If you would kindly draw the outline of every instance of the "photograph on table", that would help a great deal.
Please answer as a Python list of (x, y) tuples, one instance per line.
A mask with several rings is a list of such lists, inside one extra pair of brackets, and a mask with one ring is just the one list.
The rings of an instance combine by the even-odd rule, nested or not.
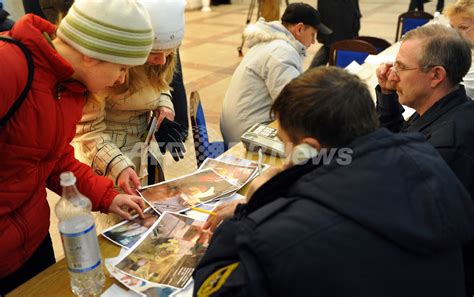
[(139, 193), (157, 212), (162, 213), (166, 211), (171, 212), (180, 212), (188, 209), (193, 206), (208, 202), (227, 194), (238, 190), (238, 186), (232, 184), (223, 177), (210, 168), (205, 170), (196, 172), (188, 175), (142, 188)]
[(166, 212), (160, 218), (146, 234), (138, 244), (123, 257), (115, 267), (124, 273), (140, 279), (160, 285), (168, 286), (181, 289), (185, 287), (191, 279), (194, 269), (204, 254), (207, 249), (211, 235), (210, 231), (201, 229), (204, 222), (195, 220), (187, 216)]
[(213, 159), (207, 158), (200, 167), (199, 170), (204, 170), (208, 168), (211, 168), (219, 174), (225, 177), (229, 181), (235, 185), (241, 187), (251, 180), (252, 176), (257, 172), (257, 165), (252, 165), (248, 166), (235, 164)]
[[(215, 160), (227, 163), (233, 164), (239, 166), (243, 166), (258, 167), (258, 162), (251, 160), (247, 159), (243, 159), (229, 154), (223, 154), (218, 157)], [(263, 168), (261, 169), (264, 171), (270, 167), (270, 165), (264, 163), (263, 165), (262, 163)]]
[(160, 215), (152, 208), (150, 207), (143, 212), (145, 218), (141, 218), (136, 214), (131, 221), (123, 221), (105, 230), (102, 234), (105, 238), (122, 247), (129, 249), (136, 243), (140, 240), (140, 239), (152, 225), (156, 222)]
[[(173, 288), (167, 286), (163, 286), (140, 279), (124, 273), (120, 270), (114, 267), (120, 260), (121, 256), (114, 258), (105, 259), (105, 266), (111, 276), (121, 283), (123, 285), (129, 289), (135, 291), (137, 296), (149, 297), (153, 297), (158, 296), (160, 297), (177, 296), (173, 294), (182, 290)], [(190, 285), (185, 288), (184, 290)]]

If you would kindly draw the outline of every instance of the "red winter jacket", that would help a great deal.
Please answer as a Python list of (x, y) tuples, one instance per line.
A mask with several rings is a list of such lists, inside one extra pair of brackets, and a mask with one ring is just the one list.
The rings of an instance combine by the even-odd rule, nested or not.
[[(18, 20), (11, 32), (4, 33), (20, 41), (28, 47), (33, 57), (35, 70), (33, 83), (26, 100), (4, 127), (0, 127), (0, 278), (17, 270), (33, 253), (48, 233), (50, 212), (46, 196), (46, 187), (61, 195), (59, 176), (63, 171), (72, 171), (76, 175), (78, 190), (91, 199), (94, 210), (107, 211), (114, 197), (118, 194), (113, 188), (112, 182), (106, 178), (95, 175), (87, 165), (81, 163), (74, 158), (73, 148), (69, 145), (75, 134), (76, 123), (80, 120), (85, 99), (86, 88), (76, 81), (68, 80), (73, 73), (73, 69), (69, 63), (61, 57), (47, 41), (42, 32), (52, 35), (57, 30), (55, 26), (34, 15), (27, 15)], [(0, 117), (4, 116), (25, 86), (27, 75), (27, 65), (23, 53), (16, 45), (0, 41)]]

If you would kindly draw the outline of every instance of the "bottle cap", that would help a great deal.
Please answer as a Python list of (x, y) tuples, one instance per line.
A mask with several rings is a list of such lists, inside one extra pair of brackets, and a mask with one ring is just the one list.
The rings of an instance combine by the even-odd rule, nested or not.
[(69, 172), (64, 172), (60, 174), (60, 185), (64, 187), (64, 186), (68, 186), (75, 185), (76, 181), (76, 179), (73, 172), (67, 171)]

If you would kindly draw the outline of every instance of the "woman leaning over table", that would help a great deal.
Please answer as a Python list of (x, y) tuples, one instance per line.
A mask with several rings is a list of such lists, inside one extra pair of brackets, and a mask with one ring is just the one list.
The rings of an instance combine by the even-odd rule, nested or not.
[[(164, 117), (168, 128), (174, 118), (174, 111), (171, 99), (169, 83), (173, 77), (176, 61), (176, 50), (182, 40), (184, 33), (184, 0), (149, 0), (140, 2), (148, 9), (155, 34), (155, 40), (152, 51), (145, 65), (130, 69), (126, 83), (109, 89), (106, 93), (98, 94), (86, 106), (73, 143), (76, 150), (76, 158), (90, 165), (97, 174), (109, 177), (118, 186), (127, 193), (131, 193), (142, 184), (153, 183), (162, 180), (161, 172), (156, 172), (153, 179), (144, 178), (144, 172), (137, 172), (147, 161), (141, 152), (143, 141), (148, 131), (147, 125), (153, 113), (157, 118), (157, 131), (165, 129), (163, 122)], [(160, 163), (162, 157), (156, 141), (152, 141), (149, 148), (150, 154)]]
[[(449, 18), (450, 24), (453, 28), (457, 29), (463, 37), (469, 41), (474, 46), (474, 0), (458, 0), (457, 2), (448, 5), (442, 13)], [(467, 95), (474, 99), (474, 51), (473, 51), (471, 67), (469, 71), (463, 79)]]

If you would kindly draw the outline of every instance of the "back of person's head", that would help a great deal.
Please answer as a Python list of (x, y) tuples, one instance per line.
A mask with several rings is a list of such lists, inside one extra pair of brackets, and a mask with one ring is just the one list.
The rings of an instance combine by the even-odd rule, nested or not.
[(76, 0), (66, 16), (59, 25), (57, 32), (57, 36), (67, 44), (85, 56), (112, 63), (132, 66), (137, 65), (141, 65), (145, 63), (153, 45), (154, 37), (152, 26), (147, 10), (135, 0)]
[(443, 66), (446, 71), (446, 76), (451, 85), (455, 85), (460, 83), (469, 70), (471, 65), (471, 46), (456, 30), (447, 26), (439, 24), (433, 24), (431, 25), (419, 27), (406, 33), (402, 38), (402, 42), (410, 40), (423, 40), (422, 45), (421, 52), (418, 58), (418, 64), (421, 66)]
[(474, 0), (458, 0), (457, 2), (448, 4), (443, 11), (443, 14), (449, 18), (453, 17), (454, 16), (459, 16), (465, 18), (474, 18)]
[(375, 110), (375, 106), (367, 86), (356, 76), (342, 69), (334, 67), (317, 67), (307, 71), (286, 85), (275, 101), (271, 109), (272, 114), (276, 116), (280, 123), (280, 127), (284, 129), (290, 137), (290, 140), (296, 143), (304, 137), (311, 137), (317, 139), (323, 147), (341, 147), (347, 145), (357, 138), (369, 134), (378, 128), (378, 118)]
[(184, 14), (186, 2), (185, 0), (139, 0), (139, 2), (143, 4), (148, 11), (155, 35), (155, 40), (153, 46), (153, 51), (172, 49), (177, 48), (181, 43), (184, 36), (185, 18), (185, 14)]
[(300, 23), (302, 23), (305, 25), (310, 26), (316, 29), (323, 34), (331, 34), (332, 32), (328, 27), (324, 25), (321, 21), (320, 13), (316, 9), (310, 5), (306, 3), (300, 2), (289, 4), (285, 10), (281, 18), (282, 24), (286, 27)]

